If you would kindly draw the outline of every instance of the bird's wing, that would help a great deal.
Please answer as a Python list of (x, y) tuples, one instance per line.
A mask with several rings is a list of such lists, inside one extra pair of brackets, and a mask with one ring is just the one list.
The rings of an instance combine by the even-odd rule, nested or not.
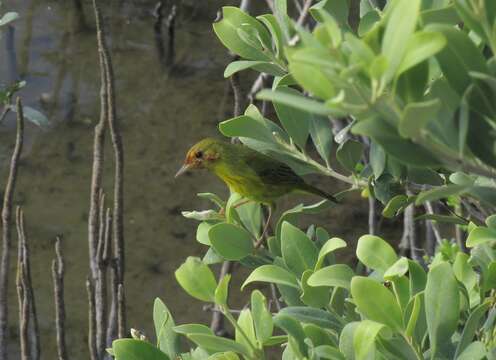
[(245, 160), (246, 165), (251, 168), (264, 183), (272, 185), (292, 185), (294, 186), (303, 183), (303, 179), (299, 176), (287, 165), (279, 161), (259, 153), (252, 153)]

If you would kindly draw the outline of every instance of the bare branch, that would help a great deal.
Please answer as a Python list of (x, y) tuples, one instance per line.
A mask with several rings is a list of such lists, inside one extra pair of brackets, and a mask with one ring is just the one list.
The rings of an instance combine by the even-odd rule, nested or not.
[(2, 256), (0, 262), (0, 360), (7, 360), (7, 344), (8, 322), (8, 308), (7, 299), (9, 267), (10, 261), (11, 237), (12, 211), (12, 206), (17, 176), (19, 159), (22, 151), (24, 130), (24, 121), (21, 101), (18, 97), (16, 104), (17, 110), (17, 128), (16, 141), (10, 164), (9, 174), (4, 194), (2, 214)]
[(87, 291), (88, 295), (88, 302), (89, 306), (88, 313), (89, 319), (88, 342), (88, 346), (90, 354), (90, 360), (98, 360), (97, 350), (96, 345), (96, 320), (95, 297), (95, 292), (94, 287), (90, 278), (88, 278), (86, 282)]
[(54, 286), (55, 312), (55, 316), (56, 334), (57, 342), (58, 360), (66, 360), (68, 359), (65, 335), (65, 314), (64, 291), (64, 281), (65, 269), (61, 241), (61, 237), (57, 236), (55, 244), (55, 252), (56, 256), (52, 263), (52, 275)]
[[(224, 324), (224, 317), (220, 311), (214, 311), (212, 315), (211, 325), (210, 327), (214, 333), (219, 336), (223, 336), (226, 335), (226, 330)], [(233, 262), (229, 261), (224, 261), (221, 268), (219, 276), (219, 282), (227, 275), (231, 273), (233, 269)], [(216, 305), (213, 310), (219, 310)]]
[[(442, 241), (442, 237), (436, 223), (430, 220), (430, 226), (433, 232), (437, 244), (440, 245)], [(431, 215), (435, 214), (433, 208), (432, 204), (430, 201), (426, 201), (428, 202), (425, 202), (425, 208), (427, 213)]]

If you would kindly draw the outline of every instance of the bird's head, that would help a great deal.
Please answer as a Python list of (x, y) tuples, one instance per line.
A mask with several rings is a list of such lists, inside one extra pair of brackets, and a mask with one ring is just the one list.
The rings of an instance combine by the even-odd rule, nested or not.
[(218, 140), (210, 138), (206, 138), (191, 147), (187, 153), (186, 158), (183, 165), (176, 174), (175, 177), (177, 177), (181, 175), (190, 169), (212, 168), (216, 162), (220, 159), (221, 155), (222, 147), (222, 142)]

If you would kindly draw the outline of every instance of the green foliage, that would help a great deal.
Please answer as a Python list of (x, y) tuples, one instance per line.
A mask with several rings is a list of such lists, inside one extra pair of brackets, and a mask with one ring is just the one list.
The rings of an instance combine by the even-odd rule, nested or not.
[[(241, 58), (226, 66), (226, 77), (247, 68), (274, 76), (271, 88), (260, 91), (256, 98), (273, 102), (276, 112), (274, 119), (266, 119), (253, 103), (243, 115), (219, 123), (221, 134), (237, 138), (247, 146), (287, 163), (299, 174), (315, 173), (337, 179), (349, 187), (337, 197), (344, 201), (350, 192), (359, 190), (384, 204), (382, 216), (398, 217), (409, 206), (421, 208), (440, 201), (450, 213), (418, 215), (417, 220), (441, 222), (467, 230), (466, 252), (447, 240), (439, 241), (434, 257), (425, 256), (422, 263), (398, 255), (393, 246), (376, 234), (359, 237), (355, 254), (360, 263), (355, 269), (336, 260), (346, 242), (313, 225), (305, 231), (297, 225), (301, 214), (316, 214), (331, 206), (327, 201), (305, 206), (301, 204), (284, 212), (276, 219), (273, 234), (267, 234), (265, 250), (255, 247), (261, 243), (262, 209), (257, 203), (237, 206), (240, 196), (234, 193), (226, 201), (213, 194), (200, 194), (212, 201), (217, 208), (183, 213), (186, 217), (198, 220), (197, 241), (205, 247), (205, 259), (189, 257), (175, 273), (180, 285), (191, 297), (216, 305), (234, 329), (234, 339), (219, 337), (201, 323), (176, 326), (166, 309), (168, 339), (158, 329), (159, 348), (167, 357), (180, 356), (182, 359), (264, 359), (269, 347), (283, 346), (283, 359), (493, 359), (496, 355), (496, 216), (488, 217), (485, 224), (464, 218), (456, 211), (463, 201), (493, 213), (496, 206), (496, 8), (491, 0), (415, 1), (389, 0), (384, 10), (373, 6), (377, 1), (362, 1), (358, 33), (348, 24), (348, 1), (321, 0), (312, 6), (311, 15), (318, 22), (310, 32), (287, 16), (287, 1), (274, 1), (274, 13), (254, 17), (228, 6), (213, 30), (226, 47)], [(249, 303), (236, 318), (228, 305), (230, 276), (217, 282), (209, 265), (227, 260), (237, 261), (250, 271), (240, 290), (251, 294)], [(171, 328), (177, 336), (188, 338), (191, 350), (182, 354), (172, 341)], [(142, 340), (126, 343), (128, 354), (149, 350)], [(347, 119), (347, 125), (334, 136), (331, 131), (333, 120)], [(113, 352), (118, 359), (127, 359), (115, 341)]]

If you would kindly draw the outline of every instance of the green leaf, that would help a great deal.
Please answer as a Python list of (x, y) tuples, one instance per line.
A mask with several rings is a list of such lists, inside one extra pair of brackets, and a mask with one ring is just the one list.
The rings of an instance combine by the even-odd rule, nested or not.
[(242, 344), (236, 342), (230, 339), (206, 334), (187, 334), (188, 338), (199, 346), (203, 348), (217, 352), (234, 351), (232, 352), (243, 354), (250, 358), (250, 351)]
[(437, 31), (443, 34), (447, 41), (447, 45), (440, 52), (435, 55), (443, 72), (451, 86), (461, 97), (467, 89), (472, 82), (469, 72), (474, 71), (484, 73), (489, 73), (483, 56), (468, 36), (467, 34), (448, 25), (431, 25), (426, 29), (429, 31)]
[(227, 275), (223, 276), (215, 290), (215, 303), (218, 305), (227, 305), (227, 303), (229, 287), (231, 276), (230, 274), (225, 274)]
[(407, 258), (403, 257), (399, 258), (394, 264), (389, 267), (384, 274), (384, 279), (389, 280), (393, 280), (396, 278), (404, 276), (408, 271), (409, 269), (409, 262)]
[(385, 169), (386, 163), (386, 155), (383, 149), (380, 145), (373, 141), (372, 140), (370, 147), (370, 152), (369, 154), (370, 162), (374, 175), (375, 179), (378, 179), (383, 173)]
[(174, 327), (173, 329), (176, 333), (184, 335), (191, 334), (201, 334), (214, 335), (212, 330), (208, 327), (204, 325), (200, 324), (182, 324), (184, 325), (179, 325)]
[(157, 341), (157, 347), (165, 353), (173, 360), (180, 352), (180, 345), (179, 338), (174, 330), (175, 324), (171, 314), (166, 305), (157, 297), (154, 302), (153, 313), (153, 319)]
[(151, 360), (169, 360), (169, 357), (150, 343), (146, 341), (131, 339), (117, 339), (112, 344), (112, 350), (116, 360), (144, 360), (142, 359)]
[(390, 330), (383, 324), (374, 321), (366, 320), (362, 320), (355, 329), (353, 340), (353, 344), (355, 352), (355, 360), (364, 360), (372, 358), (375, 358), (375, 344), (376, 338), (380, 336), (383, 338), (389, 338), (391, 334)]
[(307, 353), (307, 347), (304, 341), (305, 337), (306, 337), (302, 327), (299, 321), (290, 316), (283, 314), (281, 310), (274, 318), (274, 322), (276, 326), (280, 328), (296, 341), (298, 347), (299, 353), (306, 355)]
[(490, 303), (486, 301), (473, 310), (464, 326), (460, 341), (458, 344), (455, 355), (455, 359), (459, 359), (461, 354), (469, 347), (473, 340), (476, 332), (480, 327), (481, 321), (486, 313), (490, 306)]
[(317, 261), (318, 255), (318, 251), (314, 243), (299, 229), (288, 222), (283, 222), (281, 230), (281, 246), (282, 256), (286, 265), (295, 273), (297, 277), (301, 277), (301, 276), (305, 270), (313, 269)]
[(340, 335), (339, 342), (339, 348), (340, 352), (344, 354), (347, 360), (355, 360), (354, 339), (355, 331), (360, 322), (349, 322), (343, 329)]
[(445, 24), (454, 26), (461, 22), (461, 20), (453, 4), (447, 6), (442, 8), (433, 9), (422, 11), (420, 15), (422, 23), (425, 25), (437, 23), (435, 24)]
[(258, 290), (254, 290), (251, 295), (251, 305), (252, 313), (256, 336), (260, 344), (264, 344), (271, 338), (273, 331), (273, 323), (272, 316), (268, 309), (266, 299), (262, 293)]
[(237, 321), (239, 327), (243, 332), (245, 336), (249, 339), (250, 343), (244, 337), (241, 332), (237, 327), (235, 333), (235, 339), (237, 343), (242, 344), (247, 348), (251, 348), (249, 343), (256, 344), (256, 340), (255, 331), (253, 320), (250, 309), (243, 309), (240, 314)]
[(342, 330), (343, 325), (341, 319), (336, 315), (328, 311), (302, 306), (290, 306), (284, 308), (280, 310), (278, 314), (286, 315), (291, 317), (301, 322), (311, 324), (327, 329), (333, 330), (339, 332)]
[(455, 359), (460, 360), (480, 360), (485, 359), (488, 354), (485, 347), (484, 343), (483, 343), (479, 341), (476, 341), (467, 346), (467, 348)]
[[(306, 144), (309, 132), (309, 120), (311, 115), (307, 112), (300, 109), (296, 109), (292, 107), (282, 103), (275, 102), (274, 105), (277, 115), (281, 123), (288, 134), (301, 149), (304, 149)], [(284, 93), (293, 96), (299, 96), (304, 97), (297, 90), (287, 87), (281, 87), (276, 90), (281, 93)]]
[(240, 360), (237, 354), (233, 352), (225, 352), (221, 353), (217, 353), (210, 356), (205, 360)]
[(404, 327), (402, 312), (393, 294), (381, 284), (374, 280), (365, 277), (355, 276), (351, 282), (351, 293), (354, 301), (361, 313), (369, 319), (388, 326), (395, 332), (402, 332)]
[(416, 138), (420, 135), (422, 130), (426, 127), (429, 122), (436, 119), (436, 116), (441, 106), (439, 99), (436, 99), (417, 103), (410, 103), (406, 106), (400, 121), (399, 128), (400, 135), (406, 138)]
[(294, 60), (290, 60), (289, 69), (294, 79), (306, 90), (310, 93), (324, 100), (330, 99), (335, 96), (335, 91), (332, 82), (328, 79), (323, 71), (311, 64)]
[(314, 348), (314, 353), (319, 359), (340, 360), (346, 360), (343, 354), (337, 349), (336, 348), (329, 345), (321, 345)]
[(324, 0), (318, 2), (311, 7), (310, 10), (311, 15), (318, 21), (320, 22), (324, 21), (320, 11), (324, 10), (327, 11), (339, 24), (342, 28), (343, 27), (348, 24), (349, 5), (347, 0)]
[(213, 302), (215, 298), (214, 295), (217, 284), (214, 276), (210, 268), (206, 265), (197, 257), (188, 257), (184, 263), (175, 271), (175, 276), (178, 282), (185, 291), (194, 298), (207, 302)]
[(224, 258), (223, 258), (218, 254), (216, 252), (212, 247), (210, 247), (205, 254), (202, 259), (202, 262), (207, 265), (210, 265), (222, 263), (224, 260)]
[(236, 61), (229, 63), (224, 72), (224, 77), (227, 78), (238, 72), (248, 69), (253, 69), (257, 71), (262, 73), (266, 73), (275, 76), (283, 76), (286, 72), (277, 65), (271, 62), (263, 61)]
[(317, 151), (326, 164), (329, 165), (329, 156), (330, 158), (333, 143), (332, 130), (330, 122), (328, 118), (317, 116), (313, 116), (310, 118), (309, 127), (310, 135), (313, 142)]
[(278, 284), (288, 286), (297, 289), (299, 289), (298, 283), (295, 275), (291, 273), (285, 269), (279, 266), (271, 265), (262, 265), (254, 270), (248, 277), (242, 285), (242, 289), (248, 284), (254, 282), (266, 282)]
[(372, 269), (379, 271), (384, 272), (397, 261), (397, 255), (391, 245), (379, 237), (371, 235), (365, 235), (360, 237), (358, 241), (356, 253), (358, 258), (363, 264)]
[(362, 37), (368, 33), (376, 24), (378, 24), (381, 19), (381, 17), (378, 11), (374, 9), (374, 10), (367, 12), (360, 20), (360, 21), (358, 29), (358, 34), (361, 38)]
[(425, 292), (425, 304), (428, 330), (431, 347), (431, 358), (434, 358), (450, 340), (451, 336), (455, 332), (459, 318), (460, 306), (460, 301), (458, 285), (450, 265), (446, 261), (432, 267), (428, 274)]
[(469, 187), (462, 185), (455, 185), (449, 184), (451, 185), (447, 185), (438, 187), (419, 193), (416, 199), (415, 203), (417, 206), (423, 204), (424, 202), (437, 200), (451, 196), (460, 194), (466, 191)]
[(427, 60), (440, 51), (446, 44), (446, 39), (442, 34), (434, 32), (421, 31), (414, 33), (408, 42), (406, 51), (397, 73), (399, 75), (419, 64), (422, 62)]
[(245, 42), (240, 36), (238, 30), (244, 27), (248, 27), (257, 33), (262, 43), (257, 45), (267, 44), (271, 44), (270, 36), (264, 26), (255, 19), (236, 7), (228, 6), (222, 7), (222, 16), (221, 20), (213, 24), (214, 31), (220, 40), (229, 50), (245, 59), (252, 60), (271, 61), (270, 56), (269, 56), (258, 48)]
[[(318, 260), (315, 266), (314, 270), (319, 270), (323, 263), (326, 256), (331, 253), (338, 249), (346, 247), (346, 242), (340, 238), (334, 237), (325, 242), (323, 246), (321, 248), (318, 255)], [(317, 234), (319, 233), (319, 229), (317, 229)]]
[(218, 222), (210, 221), (203, 221), (198, 225), (196, 235), (196, 240), (200, 243), (209, 246), (211, 246), (210, 240), (208, 236), (208, 231)]
[(301, 285), (303, 292), (300, 298), (303, 303), (311, 307), (318, 308), (322, 308), (326, 306), (329, 302), (330, 298), (330, 290), (328, 286), (310, 285), (308, 282), (313, 273), (313, 270), (306, 270), (302, 275), (301, 281)]
[(263, 23), (268, 29), (271, 35), (271, 37), (275, 46), (275, 51), (276, 57), (280, 59), (282, 57), (283, 49), (285, 44), (284, 37), (281, 27), (278, 22), (275, 16), (271, 14), (263, 14), (265, 15), (257, 16), (257, 19)]
[(382, 215), (387, 218), (392, 218), (396, 216), (403, 210), (412, 202), (413, 202), (414, 198), (412, 199), (409, 197), (405, 195), (397, 195), (392, 198), (389, 201), (384, 208), (382, 212)]
[(300, 95), (292, 94), (283, 91), (277, 90), (273, 91), (273, 90), (264, 89), (257, 93), (256, 98), (260, 100), (268, 100), (277, 103), (281, 104), (286, 105), (293, 108), (309, 112), (314, 114), (326, 116), (331, 115), (342, 115), (341, 113), (334, 110), (328, 107), (323, 103)]
[(417, 323), (422, 305), (422, 299), (421, 294), (418, 294), (414, 296), (413, 301), (413, 305), (410, 316), (408, 321), (406, 330), (405, 332), (406, 336), (412, 338), (414, 335), (415, 329), (417, 325)]
[(273, 142), (274, 140), (272, 133), (264, 120), (253, 117), (244, 115), (237, 117), (224, 121), (219, 124), (219, 129), (223, 135), (231, 137), (241, 136), (265, 142)]
[(373, 118), (360, 121), (352, 128), (353, 133), (370, 137), (384, 148), (387, 154), (403, 163), (414, 166), (423, 167), (432, 167), (439, 166), (440, 162), (433, 154), (421, 147), (408, 140), (402, 138), (397, 131), (397, 129), (389, 124), (381, 118)]
[(415, 29), (420, 9), (420, 0), (411, 0), (409, 1), (396, 1), (391, 4), (389, 13), (385, 16), (388, 18), (382, 42), (382, 53), (387, 59), (389, 66), (385, 76), (387, 80), (392, 79), (397, 71), (406, 53), (410, 39)]
[(477, 227), (470, 232), (467, 239), (466, 244), (467, 247), (474, 247), (480, 244), (495, 242), (496, 238), (496, 230), (491, 228), (483, 227)]
[(16, 20), (20, 17), (18, 13), (16, 12), (6, 12), (0, 19), (0, 26), (4, 26)]
[(220, 223), (211, 227), (208, 232), (208, 236), (212, 245), (216, 252), (227, 260), (239, 260), (251, 254), (253, 250), (253, 243), (251, 234), (243, 228), (234, 224), (224, 223)]
[(351, 280), (354, 275), (353, 271), (348, 265), (342, 264), (338, 264), (334, 265), (328, 266), (321, 269), (312, 274), (308, 280), (308, 284), (312, 286), (342, 287), (348, 290), (350, 289), (350, 284)]
[(363, 153), (364, 147), (362, 143), (354, 140), (348, 140), (340, 145), (337, 150), (336, 156), (341, 165), (346, 169), (352, 172), (355, 172), (355, 167), (361, 159)]
[(494, 214), (489, 216), (485, 219), (486, 226), (490, 228), (496, 230), (496, 214)]

